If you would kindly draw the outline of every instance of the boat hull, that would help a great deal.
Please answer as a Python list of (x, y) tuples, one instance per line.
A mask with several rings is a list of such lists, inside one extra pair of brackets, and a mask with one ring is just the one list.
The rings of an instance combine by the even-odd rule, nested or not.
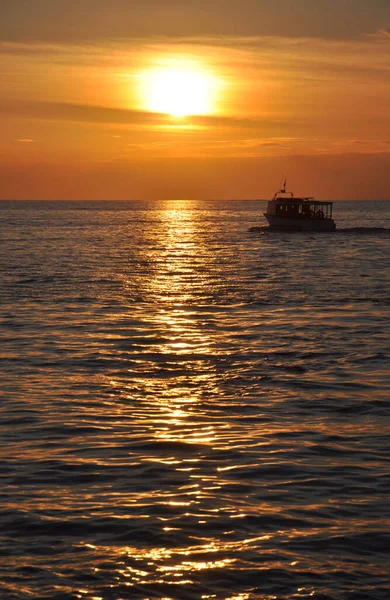
[(300, 231), (334, 231), (336, 228), (335, 222), (331, 218), (313, 219), (298, 219), (278, 216), (265, 213), (264, 215), (268, 222), (271, 229), (279, 230)]

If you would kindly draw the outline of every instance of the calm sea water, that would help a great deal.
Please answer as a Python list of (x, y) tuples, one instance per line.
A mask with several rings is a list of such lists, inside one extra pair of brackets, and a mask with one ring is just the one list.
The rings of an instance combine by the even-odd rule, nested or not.
[(293, 600), (388, 600), (390, 596), (389, 342), (390, 336), (390, 202), (337, 202), (334, 213), (340, 231), (326, 234), (249, 231), (252, 226), (263, 225), (264, 202), (0, 202), (0, 342), (1, 376), (0, 600), (115, 600), (140, 599)]

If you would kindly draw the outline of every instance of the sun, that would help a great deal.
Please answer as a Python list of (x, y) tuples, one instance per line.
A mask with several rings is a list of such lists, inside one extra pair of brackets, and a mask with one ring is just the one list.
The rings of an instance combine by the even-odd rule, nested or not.
[(142, 83), (142, 104), (144, 109), (154, 112), (167, 114), (178, 118), (193, 115), (211, 114), (215, 110), (215, 95), (217, 84), (216, 79), (206, 71), (196, 67), (160, 67), (144, 73), (141, 79)]

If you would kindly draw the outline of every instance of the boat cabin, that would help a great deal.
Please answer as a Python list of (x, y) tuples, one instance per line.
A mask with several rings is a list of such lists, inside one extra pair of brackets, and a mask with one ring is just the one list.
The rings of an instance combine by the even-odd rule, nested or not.
[[(333, 203), (326, 201), (317, 201), (310, 197), (304, 198), (294, 198), (292, 193), (282, 191), (275, 194), (274, 198), (268, 202), (267, 214), (273, 216), (292, 219), (332, 219), (332, 211)], [(282, 196), (278, 195), (283, 192)]]

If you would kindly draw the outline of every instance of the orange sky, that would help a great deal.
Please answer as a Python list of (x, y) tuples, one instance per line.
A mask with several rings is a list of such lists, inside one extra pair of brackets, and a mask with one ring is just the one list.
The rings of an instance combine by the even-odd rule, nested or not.
[[(222, 6), (220, 0), (200, 1), (197, 10), (182, 2), (131, 2), (114, 0), (109, 5), (96, 0), (94, 13), (80, 12), (80, 3), (57, 1), (55, 11), (47, 0), (32, 2), (36, 10), (28, 14), (23, 0), (14, 0), (13, 9), (0, 8), (0, 65), (2, 85), (0, 100), (0, 198), (26, 199), (268, 198), (286, 173), (290, 188), (300, 194), (332, 199), (390, 197), (387, 175), (390, 167), (390, 43), (388, 2), (373, 0), (369, 14), (364, 12), (364, 3), (355, 0), (353, 18), (348, 19), (348, 0), (340, 0), (340, 6), (332, 11), (325, 0), (297, 0), (298, 18), (277, 20), (277, 12), (289, 5), (287, 0), (275, 0), (273, 12), (264, 1), (225, 2), (223, 16), (218, 23), (215, 18)], [(176, 111), (192, 113), (181, 117), (168, 114), (174, 101)], [(128, 36), (124, 31), (127, 18)]]

